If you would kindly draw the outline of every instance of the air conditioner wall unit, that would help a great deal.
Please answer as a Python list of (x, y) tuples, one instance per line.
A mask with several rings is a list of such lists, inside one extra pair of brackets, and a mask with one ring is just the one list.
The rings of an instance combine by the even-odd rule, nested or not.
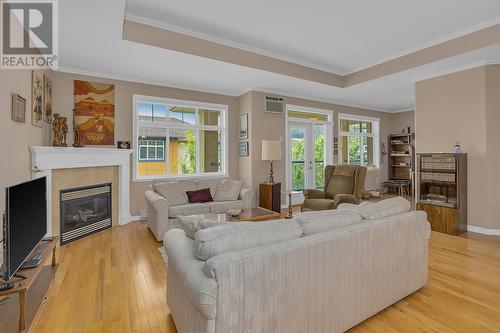
[(265, 96), (265, 113), (281, 114), (283, 115), (285, 111), (285, 106), (283, 98), (279, 97), (277, 97)]

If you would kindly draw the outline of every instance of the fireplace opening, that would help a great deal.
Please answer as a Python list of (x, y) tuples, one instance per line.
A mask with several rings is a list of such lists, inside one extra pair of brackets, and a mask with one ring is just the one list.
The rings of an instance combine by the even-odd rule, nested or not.
[(111, 183), (68, 189), (60, 190), (60, 205), (61, 245), (97, 232), (104, 229), (111, 227), (112, 223), (111, 206)]

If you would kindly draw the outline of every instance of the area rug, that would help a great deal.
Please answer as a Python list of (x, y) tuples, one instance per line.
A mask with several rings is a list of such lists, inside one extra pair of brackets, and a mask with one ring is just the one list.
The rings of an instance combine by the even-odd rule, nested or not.
[(163, 247), (158, 248), (159, 251), (161, 256), (162, 257), (165, 264), (168, 264), (168, 257), (166, 252), (165, 247), (161, 246)]

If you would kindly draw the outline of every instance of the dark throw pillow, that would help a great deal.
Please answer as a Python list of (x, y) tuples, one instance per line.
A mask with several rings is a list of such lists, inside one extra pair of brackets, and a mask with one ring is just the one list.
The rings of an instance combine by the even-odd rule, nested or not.
[(189, 203), (202, 203), (209, 202), (213, 201), (209, 188), (204, 188), (206, 189), (202, 189), (194, 191), (186, 191), (186, 193), (188, 197)]

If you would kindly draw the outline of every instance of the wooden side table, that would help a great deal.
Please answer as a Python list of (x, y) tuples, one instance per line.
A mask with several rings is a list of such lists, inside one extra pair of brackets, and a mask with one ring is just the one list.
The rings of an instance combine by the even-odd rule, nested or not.
[(28, 278), (21, 280), (14, 281), (15, 286), (14, 288), (0, 292), (0, 297), (18, 293), (19, 297), (19, 331), (22, 331), (26, 329), (26, 292), (33, 284), (42, 270), (47, 259), (51, 257), (51, 266), (56, 267), (56, 245), (58, 241), (58, 237), (55, 237), (51, 240), (43, 241), (39, 244), (34, 252), (43, 250), (43, 255), (39, 266), (32, 268), (23, 270), (19, 272), (26, 276)]
[(272, 184), (266, 183), (261, 183), (259, 186), (259, 206), (273, 211), (277, 213), (281, 213), (281, 183), (276, 183)]

